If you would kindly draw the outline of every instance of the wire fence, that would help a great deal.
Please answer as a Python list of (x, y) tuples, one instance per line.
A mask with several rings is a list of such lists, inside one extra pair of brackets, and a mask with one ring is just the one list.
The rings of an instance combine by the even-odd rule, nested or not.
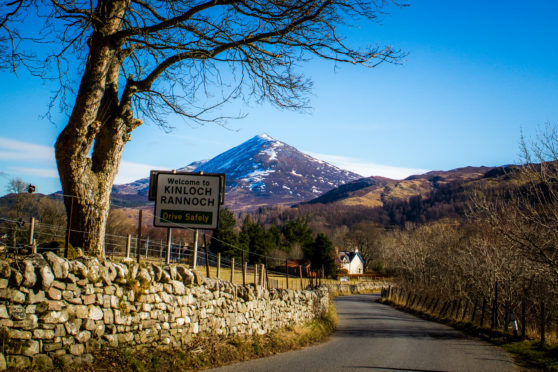
[(494, 282), (495, 292), (491, 294), (486, 294), (473, 298), (458, 297), (451, 299), (426, 294), (401, 287), (389, 287), (382, 290), (381, 297), (387, 301), (411, 310), (422, 312), (431, 316), (470, 324), (477, 327), (500, 332), (514, 339), (538, 339), (541, 345), (548, 343), (555, 344), (558, 340), (558, 323), (557, 310), (555, 300), (550, 303), (532, 296), (518, 296), (514, 298), (507, 298), (498, 296), (498, 282)]
[[(312, 271), (308, 263), (254, 253), (219, 240), (207, 232), (190, 229), (195, 235), (194, 242), (186, 242), (183, 237), (173, 239), (171, 234), (164, 240), (160, 239), (156, 240), (131, 234), (125, 235), (105, 234), (104, 257), (113, 260), (120, 260), (126, 257), (160, 264), (178, 263), (183, 264), (205, 276), (229, 281), (238, 284), (256, 284), (271, 288), (285, 288), (298, 289), (311, 288), (328, 283), (338, 283), (337, 279), (326, 279), (322, 270)], [(83, 232), (58, 225), (44, 223), (34, 217), (28, 220), (0, 217), (0, 257), (17, 259), (29, 254), (53, 251), (60, 255), (64, 255), (67, 235)], [(217, 241), (229, 247), (235, 254), (232, 258), (211, 251), (211, 241)], [(248, 264), (248, 259), (251, 255), (253, 261), (259, 261), (263, 263)], [(359, 280), (370, 280), (365, 277)]]

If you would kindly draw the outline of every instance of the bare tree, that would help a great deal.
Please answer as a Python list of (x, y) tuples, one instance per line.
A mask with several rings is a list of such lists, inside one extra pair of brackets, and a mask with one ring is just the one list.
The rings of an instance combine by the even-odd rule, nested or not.
[(6, 187), (7, 191), (10, 193), (20, 194), (26, 192), (29, 185), (29, 184), (24, 181), (20, 178), (11, 178)]
[(14, 210), (16, 218), (21, 218), (22, 213), (24, 205), (25, 194), (29, 185), (29, 184), (24, 181), (20, 178), (13, 178), (9, 180), (7, 187), (6, 185), (6, 190), (10, 193), (15, 194), (15, 201)]
[[(226, 118), (215, 111), (221, 104), (235, 98), (270, 102), (279, 108), (302, 109), (309, 105), (305, 95), (311, 87), (310, 81), (295, 71), (295, 66), (311, 57), (372, 67), (384, 61), (397, 62), (402, 55), (390, 47), (355, 48), (343, 38), (342, 30), (365, 21), (376, 21), (387, 1), (343, 0), (172, 0), (147, 1), (143, 0), (57, 0), (30, 1), (14, 1), (11, 6), (35, 7), (38, 16), (28, 17), (22, 21), (42, 21), (47, 38), (54, 38), (62, 49), (45, 58), (62, 86), (56, 97), (63, 106), (71, 107), (67, 124), (60, 134), (55, 145), (57, 163), (64, 194), (74, 196), (65, 200), (68, 213), (72, 207), (71, 229), (84, 232), (72, 234), (72, 244), (102, 255), (104, 231), (109, 209), (109, 196), (125, 143), (130, 140), (132, 131), (143, 123), (140, 116), (167, 128), (166, 114), (177, 114), (195, 122), (221, 121)], [(23, 12), (7, 17), (4, 27), (15, 32)], [(74, 94), (71, 79), (77, 71), (80, 81)]]
[(18, 54), (17, 47), (20, 40), (18, 32), (10, 26), (11, 22), (18, 16), (18, 13), (21, 14), (29, 4), (24, 0), (16, 0), (12, 1), (3, 1), (0, 7), (0, 69), (8, 69), (12, 71), (15, 71), (19, 61), (20, 57)]
[(358, 250), (365, 263), (364, 266), (364, 273), (371, 269), (377, 264), (379, 263), (379, 242), (381, 234), (381, 230), (375, 223), (367, 222), (362, 222), (351, 227), (351, 229), (345, 234), (345, 243), (348, 249), (354, 251)]
[(534, 141), (528, 141), (523, 137), (521, 147), (523, 159), (523, 164), (518, 167), (514, 167), (509, 170), (509, 174), (512, 180), (511, 187), (496, 195), (487, 195), (484, 190), (477, 192), (473, 200), (472, 216), (494, 229), (507, 244), (522, 252), (523, 256), (542, 271), (541, 276), (551, 278), (558, 283), (558, 130), (549, 124), (539, 135), (538, 139)]

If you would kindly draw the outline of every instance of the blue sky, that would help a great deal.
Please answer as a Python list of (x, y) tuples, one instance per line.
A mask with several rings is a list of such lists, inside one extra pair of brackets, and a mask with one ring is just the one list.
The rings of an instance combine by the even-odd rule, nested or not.
[[(231, 106), (229, 113), (235, 114), (239, 110), (247, 114), (246, 118), (230, 121), (225, 128), (215, 125), (197, 126), (172, 117), (169, 123), (177, 128), (169, 134), (152, 125), (144, 125), (133, 132), (131, 141), (126, 146), (116, 183), (123, 183), (148, 176), (148, 170), (179, 168), (193, 161), (211, 158), (258, 134), (266, 133), (316, 157), (366, 176), (377, 175), (399, 178), (429, 170), (446, 170), (466, 166), (494, 166), (518, 162), (520, 131), (531, 137), (547, 122), (558, 124), (558, 2), (554, 0), (510, 1), (470, 1), (418, 0), (403, 8), (390, 7), (381, 24), (351, 31), (351, 42), (365, 44), (389, 44), (408, 53), (401, 65), (384, 64), (372, 69), (346, 65), (336, 66), (323, 61), (312, 61), (301, 69), (315, 81), (311, 97), (312, 108), (309, 113), (280, 111), (268, 105)], [(54, 124), (44, 118), (53, 86), (20, 72), (18, 76), (0, 72), (0, 185), (0, 195), (5, 194), (7, 181), (14, 176), (35, 184), (39, 192), (50, 193), (60, 189), (54, 158), (53, 145), (64, 124), (64, 115), (55, 115)]]

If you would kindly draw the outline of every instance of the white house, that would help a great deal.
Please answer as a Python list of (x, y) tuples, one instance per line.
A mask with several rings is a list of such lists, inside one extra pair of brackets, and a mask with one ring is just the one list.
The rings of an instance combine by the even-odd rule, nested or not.
[(346, 269), (349, 274), (364, 274), (364, 261), (357, 249), (355, 252), (339, 252), (339, 258), (341, 266), (341, 269)]

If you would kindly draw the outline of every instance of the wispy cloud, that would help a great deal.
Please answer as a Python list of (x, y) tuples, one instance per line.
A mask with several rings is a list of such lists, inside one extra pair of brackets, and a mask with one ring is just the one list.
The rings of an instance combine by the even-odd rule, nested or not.
[(59, 178), (58, 170), (51, 168), (43, 168), (21, 167), (13, 167), (13, 173), (20, 175), (28, 175), (41, 177), (52, 178)]
[(327, 162), (343, 169), (349, 170), (366, 177), (371, 176), (381, 176), (393, 179), (403, 179), (413, 175), (422, 174), (427, 172), (430, 170), (423, 169), (400, 167), (391, 166), (374, 163), (354, 158), (334, 155), (306, 152), (309, 155)]
[(54, 152), (54, 148), (50, 146), (38, 145), (16, 140), (0, 137), (0, 160), (40, 161), (54, 163), (55, 159)]
[(115, 180), (115, 184), (123, 184), (135, 181), (142, 178), (147, 178), (150, 174), (150, 170), (157, 169), (165, 169), (165, 167), (160, 167), (152, 165), (132, 162), (126, 161), (121, 161), (118, 173)]
[[(50, 146), (39, 145), (11, 139), (0, 136), (0, 161), (4, 160), (9, 161), (10, 165), (5, 171), (0, 171), (0, 176), (8, 177), (12, 175), (23, 175), (50, 178), (58, 178), (59, 176), (56, 168), (54, 148)], [(115, 183), (119, 184), (131, 182), (141, 178), (149, 177), (149, 171), (152, 169), (165, 169), (157, 166), (126, 161), (122, 161), (119, 168), (119, 172), (116, 177)], [(15, 164), (13, 164), (19, 162), (23, 164)]]

